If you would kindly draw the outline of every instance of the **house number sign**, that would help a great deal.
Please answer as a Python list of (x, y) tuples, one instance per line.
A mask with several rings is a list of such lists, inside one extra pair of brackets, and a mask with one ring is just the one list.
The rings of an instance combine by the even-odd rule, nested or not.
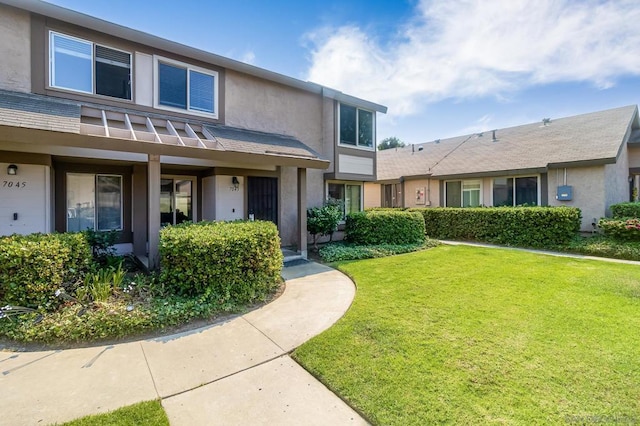
[(25, 181), (9, 181), (5, 180), (3, 181), (2, 182), (2, 188), (6, 188), (23, 189), (27, 186), (27, 182)]

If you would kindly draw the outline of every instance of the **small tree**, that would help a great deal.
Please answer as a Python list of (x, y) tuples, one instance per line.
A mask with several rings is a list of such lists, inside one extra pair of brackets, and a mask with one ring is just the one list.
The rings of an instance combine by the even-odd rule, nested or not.
[(384, 139), (383, 139), (381, 143), (378, 145), (378, 150), (382, 150), (394, 148), (400, 148), (405, 146), (405, 143), (398, 138), (396, 137), (388, 137)]
[(337, 229), (339, 223), (343, 216), (342, 206), (339, 200), (329, 200), (321, 207), (315, 207), (307, 210), (307, 230), (312, 235), (314, 248), (318, 250), (317, 243), (318, 239), (322, 236), (329, 235), (329, 241), (332, 241), (333, 234)]

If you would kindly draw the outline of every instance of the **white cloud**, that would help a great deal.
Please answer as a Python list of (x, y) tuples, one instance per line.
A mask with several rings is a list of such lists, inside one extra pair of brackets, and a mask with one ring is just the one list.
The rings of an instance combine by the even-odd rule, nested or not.
[(514, 0), (492, 1), (469, 0), (453, 1), (423, 1), (417, 5), (412, 21), (398, 24), (398, 32), (389, 39), (382, 40), (358, 27), (323, 28), (308, 36), (312, 44), (311, 63), (307, 76), (309, 80), (367, 99), (388, 105), (391, 115), (406, 115), (417, 112), (423, 104), (450, 98), (463, 98), (483, 96), (506, 97), (514, 91), (535, 85), (571, 81), (586, 81), (601, 89), (610, 88), (621, 75), (640, 75), (640, 56), (637, 52), (640, 41), (640, 4), (635, 0), (614, 0), (606, 2), (593, 0)]
[(254, 65), (255, 64), (256, 56), (254, 52), (252, 51), (246, 51), (239, 60), (242, 62), (252, 65)]

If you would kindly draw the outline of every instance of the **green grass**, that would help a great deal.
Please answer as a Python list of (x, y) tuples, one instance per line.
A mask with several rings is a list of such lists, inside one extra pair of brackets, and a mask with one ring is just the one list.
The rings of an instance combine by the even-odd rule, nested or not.
[(427, 251), (385, 258), (340, 263), (339, 268), (353, 278), (358, 288), (352, 307), (335, 326), (298, 348), (293, 355), (304, 366), (376, 424), (560, 424), (570, 421), (583, 423), (591, 419), (640, 419), (640, 268), (636, 266), (547, 256), (506, 250), (453, 246), (441, 246)]
[(169, 421), (159, 400), (144, 402), (121, 408), (111, 412), (103, 414), (87, 416), (64, 424), (63, 426), (136, 426), (138, 425), (169, 426)]

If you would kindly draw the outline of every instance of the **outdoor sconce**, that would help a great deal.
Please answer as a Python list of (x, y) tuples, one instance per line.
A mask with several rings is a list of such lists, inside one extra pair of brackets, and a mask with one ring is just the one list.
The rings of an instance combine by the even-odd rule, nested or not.
[(232, 183), (235, 189), (238, 189), (240, 183), (237, 177), (235, 176), (233, 176), (232, 179)]
[(10, 175), (17, 175), (17, 173), (18, 167), (14, 164), (12, 164), (7, 167), (7, 174)]

